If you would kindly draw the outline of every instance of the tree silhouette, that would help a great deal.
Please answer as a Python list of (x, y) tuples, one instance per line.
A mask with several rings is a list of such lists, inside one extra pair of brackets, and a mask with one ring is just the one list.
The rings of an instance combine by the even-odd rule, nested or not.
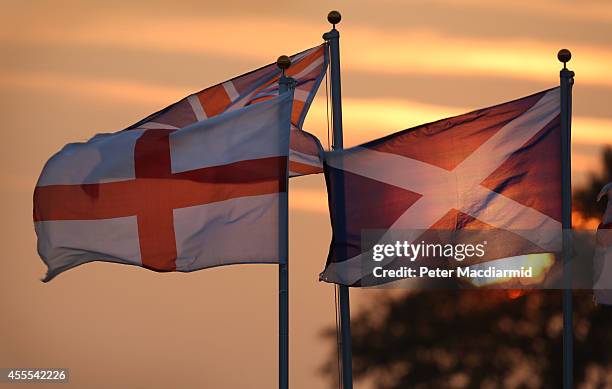
[[(510, 291), (490, 290), (405, 291), (378, 295), (375, 301), (352, 318), (353, 364), (356, 387), (365, 381), (380, 389), (429, 388), (562, 388), (562, 292), (556, 290)], [(575, 387), (594, 388), (612, 387), (612, 308), (594, 305), (590, 291), (574, 291)], [(599, 175), (591, 174), (587, 185), (575, 191), (574, 207), (588, 217), (601, 217), (603, 205), (596, 205), (596, 196), (603, 185), (612, 180), (612, 148), (606, 148), (603, 153), (605, 172)], [(337, 379), (337, 362), (335, 353), (322, 369), (334, 384)], [(330, 329), (325, 335), (336, 340), (336, 329)]]
[(604, 185), (612, 181), (612, 147), (607, 146), (602, 153), (602, 165), (604, 168), (602, 173), (598, 174), (593, 172), (589, 174), (589, 180), (587, 185), (574, 191), (574, 209), (581, 213), (584, 216), (588, 218), (600, 218), (605, 210), (606, 202), (604, 201), (597, 202), (596, 199), (598, 194)]

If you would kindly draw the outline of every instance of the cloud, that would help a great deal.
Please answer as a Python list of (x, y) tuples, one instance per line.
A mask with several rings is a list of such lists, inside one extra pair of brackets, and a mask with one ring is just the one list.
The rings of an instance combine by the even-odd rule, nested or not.
[(27, 88), (35, 90), (48, 90), (55, 91), (59, 94), (69, 94), (126, 103), (132, 103), (156, 106), (166, 103), (168, 105), (179, 100), (189, 94), (184, 88), (179, 88), (157, 85), (149, 83), (118, 79), (98, 78), (82, 76), (74, 76), (62, 74), (23, 72), (5, 72), (0, 75), (0, 85), (6, 88), (13, 88), (18, 89)]
[[(170, 105), (194, 91), (184, 88), (158, 85), (147, 82), (47, 73), (19, 72), (5, 72), (0, 75), (0, 85), (7, 88), (57, 91), (61, 94), (68, 94), (103, 99), (113, 102), (120, 102), (151, 106), (152, 112), (161, 106)], [(465, 113), (481, 107), (449, 106), (423, 103), (414, 100), (397, 98), (387, 98), (345, 97), (343, 101), (343, 115), (346, 132), (345, 137), (349, 138), (349, 143), (361, 143), (390, 133), (447, 117)], [(612, 144), (612, 119), (583, 116), (573, 116), (573, 142), (595, 145)], [(327, 127), (325, 99), (316, 98), (310, 110), (305, 127), (314, 130), (323, 140), (325, 136), (324, 132)]]
[[(407, 99), (391, 98), (374, 99), (364, 98), (344, 98), (343, 103), (343, 124), (346, 143), (353, 145), (359, 144), (391, 133), (448, 117), (466, 113), (481, 107), (463, 107), (426, 104)], [(612, 145), (612, 119), (595, 118), (582, 116), (574, 116), (572, 139), (574, 143), (597, 146), (607, 144)], [(320, 99), (314, 102), (306, 122), (305, 129), (319, 129), (318, 134), (324, 139), (320, 129), (326, 130), (327, 126), (325, 119), (325, 101)]]
[[(390, 74), (418, 73), (430, 75), (445, 75), (500, 76), (539, 82), (557, 83), (558, 73), (561, 66), (556, 57), (557, 50), (565, 46), (565, 42), (538, 41), (533, 39), (504, 39), (470, 38), (449, 36), (426, 30), (419, 31), (409, 30), (398, 33), (392, 33), (371, 29), (348, 29), (343, 40), (343, 52), (350, 53), (343, 56), (343, 63), (349, 69)], [(580, 71), (580, 82), (584, 84), (612, 86), (612, 79), (608, 70), (612, 65), (612, 51), (605, 47), (582, 45), (574, 50), (574, 58), (569, 66)]]
[[(583, 0), (579, 4), (569, 1), (547, 0), (532, 1), (528, 0), (516, 0), (512, 2), (493, 2), (486, 0), (461, 0), (461, 7), (477, 8), (491, 12), (515, 12), (519, 9), (521, 13), (548, 17), (553, 16), (561, 16), (576, 20), (584, 20), (594, 22), (612, 22), (612, 5), (608, 2)], [(457, 5), (457, 2), (452, 0), (428, 0), (428, 3), (444, 4), (448, 6)], [(392, 1), (394, 4), (398, 1)]]
[[(8, 19), (6, 28), (0, 31), (0, 44), (82, 45), (96, 47), (157, 50), (161, 56), (173, 53), (204, 53), (268, 63), (282, 53), (292, 53), (320, 43), (321, 25), (292, 20), (240, 17), (230, 19), (216, 18), (162, 18), (154, 21), (130, 16), (119, 16), (111, 18), (101, 16), (86, 23), (63, 24), (57, 19), (50, 19), (42, 23), (35, 23), (16, 33), (17, 26)], [(342, 60), (344, 68), (349, 71), (364, 71), (395, 75), (409, 74), (499, 76), (543, 82), (555, 82), (560, 66), (555, 53), (569, 41), (562, 41), (504, 37), (471, 37), (442, 33), (427, 27), (389, 30), (359, 25), (347, 25), (342, 32)], [(612, 67), (612, 52), (609, 47), (581, 43), (574, 46), (574, 58), (570, 65), (580, 71), (580, 82), (584, 84), (612, 86), (612, 78), (608, 70)]]

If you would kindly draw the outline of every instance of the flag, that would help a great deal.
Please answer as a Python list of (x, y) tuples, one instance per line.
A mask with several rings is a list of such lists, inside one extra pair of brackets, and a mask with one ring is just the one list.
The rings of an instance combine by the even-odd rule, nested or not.
[(282, 246), (287, 244), (278, 236), (286, 226), (281, 221), (287, 210), (287, 167), (292, 94), (286, 93), (271, 100), (232, 111), (208, 120), (195, 122), (178, 129), (137, 129), (97, 135), (85, 143), (68, 144), (47, 162), (35, 187), (33, 212), (39, 254), (48, 267), (46, 281), (71, 268), (92, 261), (104, 261), (141, 266), (156, 271), (176, 271), (187, 272), (214, 266), (241, 263), (279, 263), (285, 261)]
[(596, 235), (596, 243), (594, 263), (594, 289), (595, 299), (597, 303), (602, 304), (612, 305), (612, 183), (608, 183), (600, 192), (597, 198), (597, 202), (607, 195), (607, 205), (606, 210), (602, 218), (602, 221), (598, 227)]
[[(128, 130), (139, 129), (178, 129), (199, 121), (205, 120), (225, 112), (231, 111), (278, 96), (280, 69), (274, 63), (226, 81), (193, 94), (151, 115), (128, 128)], [(308, 175), (322, 172), (322, 165), (320, 159), (322, 148), (319, 141), (314, 135), (302, 130), (303, 125), (307, 112), (327, 69), (327, 48), (324, 44), (291, 56), (292, 64), (286, 71), (286, 75), (295, 79), (296, 83), (291, 119), (292, 123), (290, 150), (290, 176)]]
[(408, 243), (420, 241), (422, 234), (430, 230), (442, 229), (450, 231), (475, 230), (496, 230), (517, 243), (504, 253), (500, 252), (496, 258), (540, 252), (556, 252), (560, 250), (561, 206), (560, 90), (555, 88), (525, 98), (412, 128), (348, 149), (326, 153), (324, 164), (333, 234), (326, 266), (320, 276), (320, 280), (358, 287), (367, 275), (362, 264), (371, 259), (372, 244), (362, 241), (362, 232), (370, 230), (381, 230), (380, 241), (384, 241), (393, 231), (413, 231)]

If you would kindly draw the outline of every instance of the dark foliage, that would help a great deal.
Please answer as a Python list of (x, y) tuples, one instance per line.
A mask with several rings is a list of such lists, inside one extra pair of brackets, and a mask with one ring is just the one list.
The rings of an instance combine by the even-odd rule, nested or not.
[[(418, 388), (562, 388), (562, 297), (560, 291), (532, 291), (519, 296), (511, 295), (517, 291), (487, 290), (464, 290), (460, 291), (433, 291), (407, 294), (399, 298), (390, 298), (383, 302), (382, 316), (380, 304), (363, 311), (352, 321), (353, 337), (354, 373), (357, 383), (366, 378), (381, 389)], [(575, 348), (575, 382), (589, 383), (594, 388), (611, 387), (612, 378), (608, 369), (612, 361), (612, 333), (609, 329), (612, 318), (612, 309), (594, 305), (591, 293), (577, 291), (574, 295)]]
[(573, 205), (575, 209), (587, 218), (599, 218), (603, 213), (607, 202), (603, 200), (597, 203), (596, 199), (598, 194), (604, 185), (612, 181), (612, 147), (606, 147), (602, 154), (602, 164), (604, 168), (603, 172), (600, 174), (591, 173), (589, 177), (589, 181), (587, 185), (574, 191), (574, 201)]

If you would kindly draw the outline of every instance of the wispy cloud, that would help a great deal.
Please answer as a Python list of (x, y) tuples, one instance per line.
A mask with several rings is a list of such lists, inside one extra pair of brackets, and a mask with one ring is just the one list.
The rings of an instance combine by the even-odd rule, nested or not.
[[(152, 49), (159, 51), (159, 55), (175, 52), (204, 53), (255, 60), (264, 63), (271, 62), (278, 54), (296, 51), (320, 43), (321, 25), (302, 22), (245, 17), (231, 20), (198, 18), (164, 19), (151, 23), (145, 19), (100, 17), (88, 23), (57, 25), (58, 20), (34, 24), (16, 34), (10, 20), (4, 20), (8, 25), (0, 33), (0, 43), (31, 43), (57, 45), (83, 45), (113, 48)], [(347, 26), (343, 28), (342, 55), (344, 69), (393, 74), (416, 73), (454, 75), (493, 75), (545, 82), (554, 82), (560, 66), (555, 57), (556, 51), (569, 42), (548, 40), (453, 36), (428, 29), (397, 29), (391, 31), (363, 26)], [(609, 72), (612, 67), (612, 50), (608, 47), (581, 43), (575, 47), (572, 67), (580, 70), (580, 83), (612, 86), (612, 77)], [(228, 25), (232, 25), (232, 34), (226, 34)], [(277, 31), (287, 31), (283, 35)]]
[[(419, 31), (409, 30), (391, 33), (378, 30), (354, 29), (347, 28), (347, 34), (343, 41), (343, 48), (347, 53), (342, 60), (350, 69), (376, 71), (392, 74), (415, 73), (449, 75), (477, 75), (500, 76), (544, 82), (556, 83), (560, 65), (556, 58), (557, 51), (568, 43), (519, 39), (497, 39), (453, 37), (426, 30)], [(612, 50), (605, 47), (582, 45), (575, 50), (571, 66), (580, 70), (580, 82), (586, 84), (603, 85), (612, 86), (612, 78), (608, 70), (612, 65)]]
[(27, 88), (35, 90), (40, 90), (44, 89), (54, 91), (60, 94), (69, 94), (126, 103), (148, 104), (152, 106), (167, 105), (178, 100), (188, 94), (185, 89), (151, 84), (151, 83), (131, 81), (120, 79), (96, 78), (63, 74), (18, 72), (5, 72), (0, 74), (0, 84), (5, 88)]
[[(559, 15), (574, 19), (607, 22), (612, 22), (612, 3), (605, 1), (601, 1), (583, 0), (578, 3), (573, 1), (545, 0), (534, 1), (528, 0), (517, 0), (510, 2), (499, 2), (484, 0), (462, 0), (460, 4), (463, 7), (477, 7), (481, 9), (492, 11), (515, 11), (519, 8), (522, 13), (542, 16)], [(431, 4), (456, 5), (459, 4), (453, 0), (427, 0)], [(399, 3), (398, 1), (392, 0), (391, 3)]]
[[(4, 73), (0, 74), (0, 85), (9, 90), (26, 88), (34, 90), (44, 89), (62, 94), (68, 94), (124, 103), (130, 103), (150, 106), (152, 111), (177, 101), (193, 91), (185, 88), (172, 87), (119, 79), (100, 78), (48, 73), (16, 72)], [(350, 144), (358, 144), (393, 132), (467, 112), (481, 107), (463, 107), (426, 104), (408, 99), (392, 98), (356, 98), (348, 97), (343, 100), (344, 127), (349, 130), (346, 135)], [(573, 142), (592, 145), (612, 144), (612, 119), (595, 118), (577, 115), (573, 119)], [(327, 108), (324, 99), (319, 98), (314, 101), (307, 118), (305, 129), (312, 129), (323, 139), (327, 128), (326, 115)]]
[[(422, 124), (465, 113), (481, 107), (454, 107), (426, 104), (404, 99), (384, 99), (346, 98), (343, 102), (343, 124), (345, 129), (345, 136), (350, 144), (357, 144), (398, 131)], [(574, 116), (573, 121), (573, 142), (581, 144), (597, 146), (607, 144), (612, 145), (612, 120), (579, 116)], [(327, 125), (325, 118), (325, 101), (316, 100), (310, 111), (305, 128), (326, 129)]]

